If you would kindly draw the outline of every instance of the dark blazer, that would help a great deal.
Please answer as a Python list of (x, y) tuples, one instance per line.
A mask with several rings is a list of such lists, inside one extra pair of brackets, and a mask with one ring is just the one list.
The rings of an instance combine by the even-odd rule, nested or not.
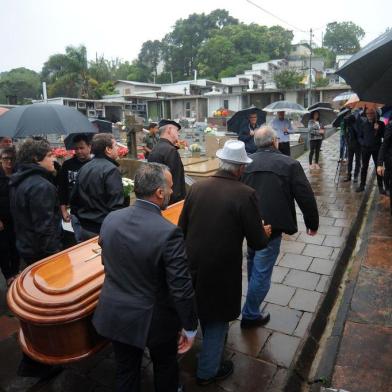
[(250, 136), (250, 131), (251, 129), (254, 131), (258, 129), (260, 126), (260, 124), (258, 124), (253, 128), (251, 128), (249, 121), (245, 127), (240, 130), (238, 136), (238, 140), (243, 141), (245, 145), (246, 152), (249, 154), (255, 153), (257, 149), (254, 140), (254, 136)]
[(184, 232), (193, 281), (196, 292), (197, 305), (199, 318), (203, 321), (232, 321), (240, 314), (242, 289), (242, 246), (245, 237), (250, 247), (261, 249), (267, 245), (268, 240), (265, 234), (257, 204), (257, 196), (255, 191), (243, 184), (230, 174), (219, 170), (216, 175), (203, 181), (193, 184), (186, 198), (179, 223)]
[(98, 234), (102, 223), (106, 216), (111, 212), (124, 207), (124, 198), (122, 180), (121, 174), (118, 168), (119, 164), (115, 161), (106, 156), (101, 158), (97, 156), (80, 168), (76, 181), (71, 193), (70, 205), (72, 205), (73, 211), (79, 219), (82, 227)]
[(385, 124), (381, 121), (376, 121), (379, 127), (377, 131), (374, 128), (374, 122), (369, 122), (366, 117), (359, 117), (357, 120), (358, 139), (361, 146), (363, 148), (371, 150), (377, 150), (380, 148), (384, 134)]
[(105, 279), (93, 320), (94, 325), (99, 334), (110, 339), (144, 349), (146, 345), (152, 346), (170, 340), (182, 327), (188, 330), (195, 330), (197, 326), (197, 319), (194, 308), (194, 293), (188, 268), (183, 237), (181, 229), (164, 219), (158, 207), (138, 199), (133, 206), (110, 213), (103, 223), (100, 234), (105, 274)]
[(319, 218), (317, 205), (313, 191), (299, 162), (285, 155), (271, 147), (272, 148), (260, 148), (255, 154), (251, 155), (253, 162), (246, 167), (242, 180), (246, 184), (256, 190), (259, 197), (259, 206), (263, 218), (266, 224), (271, 224), (274, 236), (281, 233), (294, 234), (298, 230), (297, 225), (295, 205), (295, 200), (303, 213), (306, 227), (313, 230), (318, 230)]
[(172, 188), (173, 192), (170, 199), (170, 204), (175, 203), (184, 199), (186, 194), (185, 181), (184, 168), (181, 159), (179, 155), (178, 150), (170, 141), (164, 138), (161, 138), (152, 150), (148, 157), (148, 162), (154, 162), (164, 164), (168, 166), (172, 175), (173, 181), (173, 186)]

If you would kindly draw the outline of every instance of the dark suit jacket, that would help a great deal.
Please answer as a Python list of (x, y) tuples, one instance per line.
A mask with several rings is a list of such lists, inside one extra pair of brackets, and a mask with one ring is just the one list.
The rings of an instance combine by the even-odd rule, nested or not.
[(154, 162), (164, 164), (168, 166), (172, 175), (173, 181), (173, 192), (170, 199), (170, 204), (175, 203), (184, 199), (186, 194), (185, 181), (184, 168), (180, 157), (177, 149), (168, 139), (161, 138), (155, 146), (150, 154), (149, 153), (148, 160), (150, 162)]
[(112, 340), (138, 347), (142, 349), (147, 345), (151, 346), (162, 343), (172, 338), (180, 330), (181, 326), (187, 330), (195, 330), (197, 326), (197, 319), (194, 308), (194, 294), (186, 257), (182, 231), (162, 217), (159, 208), (151, 204), (138, 200), (133, 206), (110, 213), (103, 223), (100, 235), (105, 273), (105, 279), (93, 320), (94, 325), (98, 333)]
[(257, 194), (254, 190), (238, 181), (235, 177), (225, 171), (218, 171), (216, 175), (192, 185), (185, 201), (179, 224), (183, 229), (186, 240), (187, 252), (196, 294), (198, 314), (201, 321), (232, 321), (239, 315), (241, 308), (242, 280), (242, 249), (244, 237), (250, 247), (257, 249), (261, 249), (266, 246), (268, 241), (262, 225), (262, 221), (258, 208)]

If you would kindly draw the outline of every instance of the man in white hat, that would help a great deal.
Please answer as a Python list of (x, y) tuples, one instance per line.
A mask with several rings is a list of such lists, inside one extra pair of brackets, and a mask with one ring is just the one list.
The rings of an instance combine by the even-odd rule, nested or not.
[(197, 307), (203, 335), (202, 349), (198, 360), (197, 381), (198, 385), (207, 385), (217, 380), (221, 380), (229, 376), (233, 371), (233, 362), (222, 360), (223, 349), (230, 322), (239, 316), (241, 308), (242, 280), (242, 246), (244, 237), (252, 248), (261, 249), (267, 246), (268, 239), (258, 207), (258, 199), (255, 191), (239, 181), (246, 165), (253, 161), (246, 154), (244, 142), (230, 139), (216, 154), (221, 161), (219, 170), (214, 176), (194, 184), (187, 195), (178, 225), (183, 229), (191, 272), (196, 295)]

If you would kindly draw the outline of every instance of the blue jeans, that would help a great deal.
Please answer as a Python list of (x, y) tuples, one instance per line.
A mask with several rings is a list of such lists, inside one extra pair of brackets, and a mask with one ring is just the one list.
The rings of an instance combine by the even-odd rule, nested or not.
[(202, 331), (203, 335), (202, 348), (199, 355), (197, 373), (197, 377), (203, 379), (209, 379), (216, 376), (221, 364), (224, 346), (226, 337), (229, 327), (229, 323), (224, 321), (206, 322), (201, 322)]
[(282, 236), (280, 235), (270, 240), (267, 247), (258, 251), (248, 248), (248, 289), (245, 303), (242, 312), (242, 318), (252, 320), (257, 319), (260, 315), (260, 306), (267, 294), (270, 288), (273, 268), (279, 254)]

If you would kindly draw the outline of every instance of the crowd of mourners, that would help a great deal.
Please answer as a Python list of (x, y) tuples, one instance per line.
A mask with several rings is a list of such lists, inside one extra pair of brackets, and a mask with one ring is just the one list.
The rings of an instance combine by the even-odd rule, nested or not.
[[(125, 202), (116, 141), (111, 134), (99, 133), (91, 139), (81, 134), (73, 139), (75, 155), (60, 166), (56, 164), (50, 144), (44, 138), (31, 138), (19, 143), (16, 149), (9, 138), (1, 138), (0, 205), (1, 269), (9, 286), (23, 267), (55, 254), (64, 248), (63, 222), (70, 222), (76, 243), (98, 236), (105, 270), (105, 279), (93, 320), (97, 332), (112, 342), (116, 364), (116, 391), (140, 391), (143, 350), (148, 347), (154, 367), (155, 391), (181, 391), (177, 358), (192, 347), (199, 325), (202, 337), (196, 375), (197, 385), (204, 386), (230, 376), (234, 370), (233, 362), (224, 358), (223, 354), (230, 323), (241, 315), (241, 329), (257, 328), (269, 322), (270, 314), (259, 309), (270, 288), (273, 268), (279, 254), (283, 234), (293, 235), (298, 230), (295, 203), (302, 210), (308, 235), (314, 236), (318, 231), (319, 217), (315, 196), (300, 163), (290, 157), (289, 134), (291, 130), (283, 112), (271, 125), (256, 126), (257, 118), (250, 116), (248, 134), (240, 135), (240, 140), (229, 140), (216, 154), (221, 166), (216, 174), (185, 189), (184, 168), (176, 146), (181, 126), (173, 120), (161, 120), (151, 137), (148, 154), (148, 163), (143, 163), (136, 172), (134, 184), (136, 202), (130, 206)], [(354, 182), (358, 179), (361, 160), (362, 166), (358, 191), (364, 191), (370, 156), (377, 166), (379, 190), (382, 194), (389, 188), (391, 161), (391, 127), (385, 130), (375, 111), (368, 110), (364, 113), (354, 112), (344, 118), (342, 123), (349, 159), (347, 181), (351, 181), (352, 161), (355, 156)], [(38, 363), (24, 354), (17, 373), (21, 376), (45, 376), (54, 371), (51, 366)], [(315, 114), (308, 124), (312, 134), (310, 164), (315, 154), (317, 166), (321, 146), (322, 126)], [(162, 217), (161, 212), (169, 205), (185, 199), (177, 227)], [(241, 307), (242, 285), (242, 252), (244, 238), (247, 242), (248, 288), (245, 302)]]

